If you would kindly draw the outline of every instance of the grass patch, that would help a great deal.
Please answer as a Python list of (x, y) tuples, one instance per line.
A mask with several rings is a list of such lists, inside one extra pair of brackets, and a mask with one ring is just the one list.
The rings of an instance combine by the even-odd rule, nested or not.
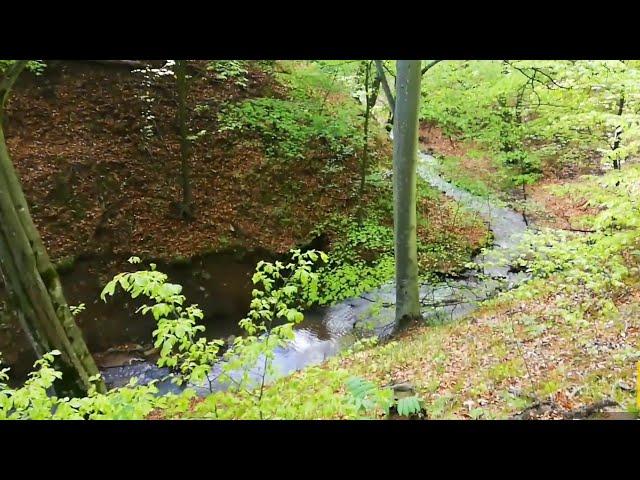
[(505, 200), (514, 187), (509, 179), (510, 175), (508, 169), (498, 162), (490, 160), (480, 150), (470, 150), (474, 155), (468, 154), (464, 157), (448, 155), (439, 157), (439, 166), (442, 176), (457, 186), (466, 190), (475, 195), (486, 198)]

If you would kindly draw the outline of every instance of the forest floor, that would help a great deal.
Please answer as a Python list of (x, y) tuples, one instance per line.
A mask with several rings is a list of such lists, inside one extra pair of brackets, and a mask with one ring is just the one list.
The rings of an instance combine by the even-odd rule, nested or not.
[(547, 312), (563, 299), (558, 293), (550, 291), (528, 301), (516, 302), (496, 302), (477, 311), (465, 320), (451, 324), (416, 327), (391, 343), (345, 357), (339, 365), (350, 373), (387, 385), (409, 382), (424, 402), (425, 414), (430, 418), (515, 418), (523, 415), (527, 418), (565, 418), (604, 400), (615, 401), (614, 411), (626, 412), (635, 405), (637, 345), (640, 341), (640, 288), (634, 286), (616, 304), (620, 314), (615, 320), (603, 316), (591, 319), (588, 328), (579, 328)]
[[(610, 296), (613, 306), (610, 310), (589, 309), (581, 322), (577, 322), (566, 311), (565, 275), (557, 274), (544, 279), (536, 279), (521, 288), (523, 296), (503, 294), (484, 304), (465, 319), (446, 325), (417, 325), (390, 343), (344, 357), (332, 368), (345, 368), (351, 375), (362, 376), (382, 386), (409, 382), (424, 402), (425, 415), (429, 418), (578, 418), (592, 415), (602, 409), (621, 413), (617, 418), (630, 418), (629, 412), (636, 412), (636, 373), (640, 340), (640, 285), (633, 274), (611, 291), (598, 291), (595, 295)], [(587, 186), (602, 195), (608, 184), (620, 185), (616, 172), (611, 172), (612, 180), (598, 181), (574, 175), (566, 179), (546, 178), (532, 189), (532, 197), (538, 204), (535, 218), (538, 226), (574, 230), (582, 228), (588, 234), (594, 215), (604, 209), (590, 206), (589, 199), (579, 188)], [(497, 166), (470, 144), (458, 144), (445, 137), (434, 127), (421, 131), (423, 139), (428, 138), (425, 148), (440, 156), (457, 156), (460, 160), (448, 174), (476, 186), (475, 192), (483, 191), (498, 197), (506, 193)], [(624, 268), (637, 268), (638, 234), (633, 234), (633, 248), (620, 250)], [(637, 189), (640, 181), (640, 167), (633, 165), (626, 166), (630, 189)], [(581, 310), (591, 291), (572, 295), (572, 310)], [(586, 280), (591, 274), (588, 268), (580, 273)]]
[[(49, 67), (42, 77), (25, 77), (17, 86), (8, 108), (7, 133), (8, 145), (31, 206), (33, 216), (50, 253), (55, 260), (81, 255), (110, 254), (137, 254), (144, 258), (165, 259), (188, 257), (216, 250), (259, 249), (280, 253), (309, 240), (309, 232), (330, 212), (350, 212), (357, 204), (357, 158), (347, 159), (344, 171), (338, 173), (321, 170), (329, 152), (321, 147), (309, 150), (305, 161), (287, 164), (268, 160), (258, 137), (218, 131), (217, 114), (222, 104), (257, 97), (286, 95), (286, 88), (255, 65), (250, 69), (246, 87), (218, 80), (201, 65), (189, 91), (189, 102), (194, 108), (190, 126), (192, 130), (210, 132), (193, 144), (191, 165), (195, 220), (187, 221), (179, 219), (175, 205), (181, 198), (179, 143), (172, 78), (162, 77), (151, 87), (153, 101), (146, 108), (144, 99), (145, 89), (141, 77), (126, 68), (67, 62), (61, 65)], [(146, 113), (152, 114), (153, 135), (149, 138), (143, 134)]]

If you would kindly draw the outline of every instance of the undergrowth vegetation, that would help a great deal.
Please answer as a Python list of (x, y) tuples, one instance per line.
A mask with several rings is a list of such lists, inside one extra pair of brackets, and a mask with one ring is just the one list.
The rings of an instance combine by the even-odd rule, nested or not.
[[(351, 218), (337, 216), (320, 226), (317, 232), (329, 232), (331, 243), (329, 263), (319, 269), (319, 296), (317, 300), (321, 304), (331, 304), (372, 290), (392, 280), (395, 272), (394, 251), (392, 190), (389, 176), (379, 173), (371, 176), (370, 184), (379, 191), (375, 201), (368, 206), (366, 217), (359, 222)], [(466, 213), (464, 207), (444, 200), (443, 196), (423, 179), (419, 179), (417, 196), (418, 220), (418, 259), (422, 281), (429, 281), (440, 275), (460, 273), (473, 255), (489, 241), (490, 233), (482, 222)]]
[[(196, 322), (203, 317), (197, 305), (184, 306), (185, 298), (181, 293), (181, 286), (167, 282), (167, 276), (151, 265), (149, 270), (118, 274), (105, 286), (102, 297), (113, 295), (119, 286), (133, 298), (144, 296), (152, 302), (137, 309), (142, 314), (152, 314), (159, 327), (153, 333), (160, 354), (157, 364), (171, 369), (170, 379), (178, 385), (188, 385), (182, 393), (160, 395), (155, 380), (146, 385), (138, 385), (135, 377), (125, 387), (113, 389), (102, 395), (92, 388), (86, 397), (74, 398), (55, 396), (55, 381), (63, 375), (51, 366), (58, 351), (49, 352), (35, 363), (35, 369), (22, 387), (15, 389), (3, 383), (8, 379), (7, 368), (0, 370), (0, 419), (144, 419), (151, 415), (164, 418), (257, 419), (316, 418), (358, 418), (369, 415), (389, 414), (391, 408), (397, 406), (399, 415), (411, 415), (419, 412), (419, 401), (413, 397), (395, 400), (391, 389), (378, 387), (370, 382), (348, 376), (346, 371), (339, 369), (329, 373), (316, 367), (307, 368), (305, 375), (267, 385), (279, 376), (273, 361), (276, 348), (285, 346), (294, 336), (293, 326), (303, 320), (303, 315), (296, 307), (302, 288), (317, 291), (318, 274), (311, 269), (317, 260), (328, 261), (324, 253), (311, 250), (306, 252), (292, 251), (291, 262), (259, 262), (252, 280), (256, 286), (248, 315), (240, 323), (246, 334), (238, 337), (222, 353), (223, 340), (210, 340), (198, 335), (204, 328)], [(198, 398), (195, 388), (204, 386), (209, 388), (209, 396)], [(213, 391), (216, 384), (227, 384), (227, 391)], [(130, 263), (140, 263), (140, 258), (132, 257)], [(350, 393), (343, 392), (346, 385)]]
[(276, 78), (286, 87), (286, 96), (282, 98), (274, 97), (266, 97), (250, 99), (224, 107), (219, 114), (220, 132), (229, 130), (257, 134), (262, 141), (266, 151), (270, 157), (280, 161), (303, 160), (309, 149), (324, 144), (335, 154), (336, 163), (353, 154), (362, 147), (360, 134), (359, 107), (357, 103), (345, 96), (344, 86), (329, 77), (314, 63), (281, 62), (275, 72)]
[(431, 325), (425, 329), (417, 329), (385, 345), (355, 353), (340, 360), (339, 365), (351, 374), (382, 384), (410, 381), (422, 401), (427, 418), (509, 418), (534, 405), (546, 404), (555, 406), (547, 418), (560, 418), (587, 405), (610, 400), (629, 413), (637, 413), (634, 384), (639, 353), (640, 325), (638, 321), (640, 246), (638, 191), (640, 167), (630, 165), (624, 173), (614, 171), (603, 177), (586, 177), (554, 189), (553, 194), (577, 202), (583, 197), (600, 208), (599, 213), (583, 220), (594, 232), (562, 232), (547, 230), (529, 234), (523, 241), (516, 267), (530, 272), (532, 280), (485, 302), (473, 316), (453, 323)]
[[(637, 79), (640, 71), (635, 61), (446, 61), (432, 68), (423, 83), (422, 119), (443, 129), (446, 136), (460, 140), (471, 140), (482, 148), (496, 162), (495, 170), (505, 177), (500, 185), (494, 184), (504, 191), (516, 189), (526, 193), (526, 186), (537, 182), (544, 175), (558, 175), (596, 169), (600, 160), (605, 167), (617, 167), (637, 153), (640, 140), (640, 118), (637, 111), (637, 103), (640, 96)], [(476, 182), (469, 183), (483, 194), (488, 193)]]

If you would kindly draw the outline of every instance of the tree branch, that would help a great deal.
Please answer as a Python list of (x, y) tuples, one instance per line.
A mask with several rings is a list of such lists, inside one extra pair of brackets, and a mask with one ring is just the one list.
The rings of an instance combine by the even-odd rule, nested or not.
[(29, 61), (25, 60), (18, 60), (9, 67), (6, 73), (0, 76), (0, 119), (4, 110), (5, 103), (14, 84), (20, 74), (24, 69)]
[(145, 67), (149, 64), (147, 62), (136, 60), (86, 60), (87, 62), (104, 64), (109, 65), (123, 66), (141, 68)]
[(433, 60), (423, 67), (421, 71), (421, 75), (423, 75), (430, 69), (438, 63), (442, 61), (443, 60)]
[(548, 73), (541, 69), (537, 67), (527, 67), (531, 72), (527, 72), (524, 68), (514, 65), (510, 60), (504, 60), (504, 63), (508, 65), (529, 79), (533, 86), (534, 82), (538, 83), (548, 88), (552, 88), (548, 84), (536, 77), (538, 73), (539, 74), (547, 78), (552, 85), (562, 89), (570, 89), (572, 88), (557, 83), (555, 79)]
[(392, 92), (389, 86), (386, 76), (384, 72), (383, 65), (381, 60), (376, 60), (375, 63), (376, 63), (377, 73), (379, 78), (381, 82), (390, 108), (393, 114), (395, 110), (395, 100), (393, 96)]

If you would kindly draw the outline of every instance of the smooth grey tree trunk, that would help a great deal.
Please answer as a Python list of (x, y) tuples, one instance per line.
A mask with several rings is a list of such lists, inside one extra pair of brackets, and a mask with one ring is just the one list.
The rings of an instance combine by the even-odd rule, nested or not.
[[(63, 374), (63, 379), (55, 384), (58, 393), (76, 395), (86, 393), (91, 385), (89, 378), (99, 373), (96, 365), (77, 326), (64, 297), (60, 281), (30, 214), (25, 196), (7, 149), (3, 129), (4, 105), (13, 84), (26, 65), (26, 61), (17, 61), (5, 75), (0, 77), (0, 271), (4, 277), (10, 299), (19, 312), (19, 321), (27, 333), (38, 356), (55, 349), (62, 352), (55, 365)], [(99, 391), (105, 391), (103, 381), (97, 381), (96, 386)]]
[(420, 317), (420, 307), (418, 282), (416, 196), (416, 178), (418, 135), (418, 111), (420, 96), (421, 60), (397, 60), (396, 104), (395, 109), (393, 163), (394, 195), (394, 224), (396, 279), (396, 319), (398, 328), (404, 327), (409, 321)]

